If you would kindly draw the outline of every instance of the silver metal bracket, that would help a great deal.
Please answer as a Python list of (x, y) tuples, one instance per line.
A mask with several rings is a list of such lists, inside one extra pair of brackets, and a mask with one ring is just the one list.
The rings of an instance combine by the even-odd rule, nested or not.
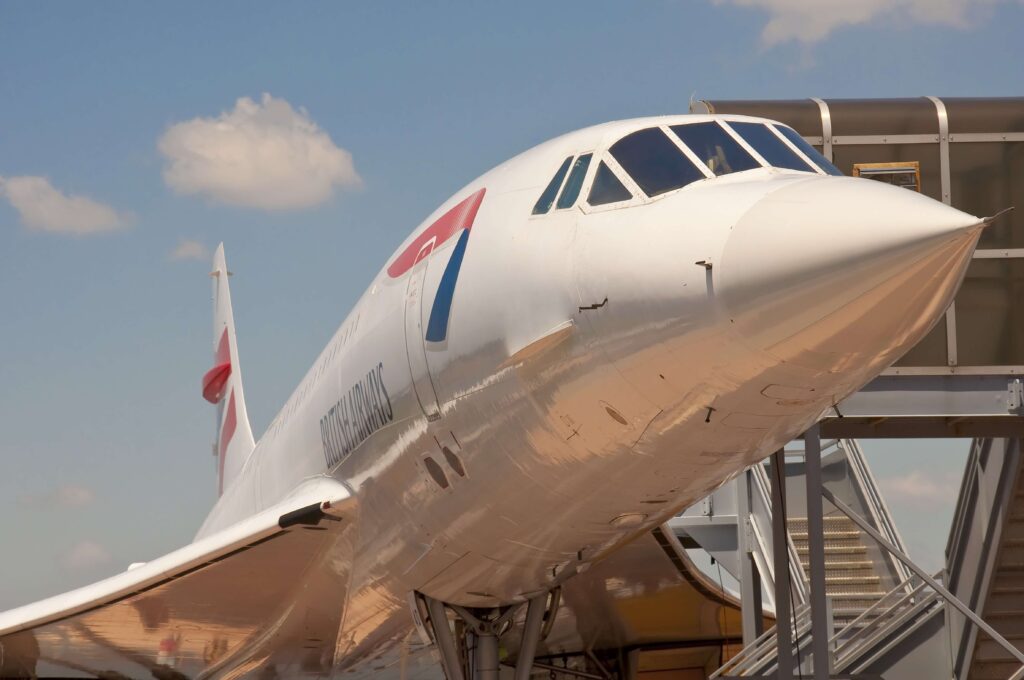
[(1007, 409), (1009, 413), (1024, 414), (1024, 383), (1018, 378), (1009, 381), (1007, 389)]

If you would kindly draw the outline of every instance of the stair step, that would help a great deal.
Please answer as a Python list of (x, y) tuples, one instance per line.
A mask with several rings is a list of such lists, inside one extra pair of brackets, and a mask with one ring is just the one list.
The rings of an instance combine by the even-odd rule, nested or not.
[[(831, 554), (840, 554), (844, 555), (851, 554), (865, 554), (867, 550), (866, 546), (861, 545), (844, 546), (826, 545), (824, 549), (826, 557)], [(803, 554), (809, 553), (809, 546), (796, 546), (796, 553)]]
[(837, 584), (875, 584), (880, 583), (881, 579), (879, 576), (875, 575), (853, 576), (830, 576), (826, 574), (826, 585), (830, 583)]
[(862, 591), (860, 592), (848, 592), (831, 594), (830, 597), (834, 600), (841, 600), (860, 599), (877, 601), (883, 597), (886, 593), (879, 591)]
[[(836, 530), (824, 529), (823, 534), (826, 540), (835, 539), (856, 539), (861, 537), (861, 533), (859, 530), (835, 529)], [(795, 541), (807, 541), (810, 534), (806, 531), (800, 531), (798, 532), (790, 532), (790, 536)]]
[(970, 676), (971, 680), (1004, 680), (1012, 676), (1020, 667), (1020, 663), (999, 661), (1000, 662), (984, 662), (980, 663), (976, 662), (972, 665)]

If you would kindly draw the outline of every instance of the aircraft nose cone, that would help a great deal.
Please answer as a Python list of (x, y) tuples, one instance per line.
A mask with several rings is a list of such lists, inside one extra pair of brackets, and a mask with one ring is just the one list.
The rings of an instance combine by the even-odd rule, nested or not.
[(813, 178), (783, 187), (760, 200), (736, 222), (726, 245), (721, 265), (719, 293), (733, 330), (745, 341), (791, 364), (819, 371), (836, 372), (854, 364), (884, 368), (904, 354), (940, 318), (958, 288), (982, 228), (980, 219), (908, 190), (863, 178)]

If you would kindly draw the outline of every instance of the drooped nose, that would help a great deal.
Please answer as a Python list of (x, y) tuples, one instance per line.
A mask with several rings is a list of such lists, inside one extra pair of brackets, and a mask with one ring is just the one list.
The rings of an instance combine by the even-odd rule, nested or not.
[(836, 372), (855, 364), (888, 366), (914, 345), (942, 315), (959, 286), (982, 228), (982, 220), (912, 191), (865, 179), (828, 177), (789, 184), (760, 200), (737, 221), (723, 251), (719, 292), (734, 329), (744, 341), (783, 360), (812, 370)]

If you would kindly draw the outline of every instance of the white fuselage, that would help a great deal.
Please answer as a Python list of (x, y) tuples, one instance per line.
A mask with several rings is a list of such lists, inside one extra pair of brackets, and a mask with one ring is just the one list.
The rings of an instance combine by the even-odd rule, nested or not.
[[(308, 591), (295, 597), (304, 625), (335, 641), (334, 665), (353, 666), (401, 638), (412, 627), (407, 601), (413, 590), (452, 604), (487, 607), (521, 600), (556, 584), (687, 506), (800, 433), (824, 412), (891, 364), (930, 328), (954, 293), (977, 235), (966, 216), (919, 195), (864, 180), (764, 167), (705, 179), (650, 199), (634, 188), (634, 200), (593, 209), (584, 202), (597, 165), (611, 143), (633, 130), (715, 117), (680, 116), (609, 124), (569, 134), (534, 148), (473, 181), (421, 225), (379, 273), (242, 467), (200, 531), (206, 535), (284, 498), (306, 481), (329, 475), (351, 487), (360, 517), (307, 573)], [(432, 308), (461, 233), (419, 246), (416, 235), (483, 189), (458, 271), (444, 341), (424, 340)], [(588, 151), (595, 154), (579, 200), (571, 207), (533, 216), (531, 209), (563, 158)], [(393, 275), (412, 243), (418, 262)]]

